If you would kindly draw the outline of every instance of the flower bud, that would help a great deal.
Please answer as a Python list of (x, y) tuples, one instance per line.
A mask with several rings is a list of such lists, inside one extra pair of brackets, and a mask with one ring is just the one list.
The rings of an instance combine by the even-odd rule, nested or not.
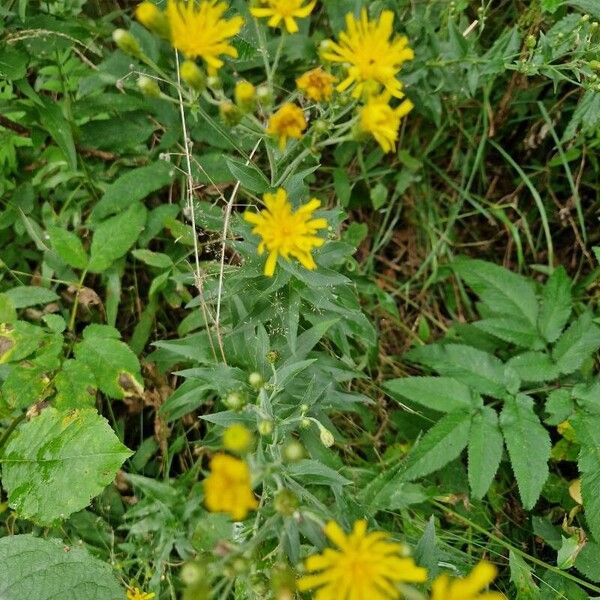
[(276, 363), (279, 358), (279, 353), (276, 351), (269, 351), (266, 355), (266, 359), (269, 364), (273, 364)]
[(144, 1), (137, 6), (135, 10), (135, 17), (144, 27), (156, 34), (164, 38), (169, 38), (169, 24), (166, 15), (154, 4), (148, 1)]
[(202, 92), (206, 87), (206, 77), (204, 73), (197, 65), (194, 61), (186, 60), (180, 65), (180, 73), (181, 79), (193, 89), (198, 92)]
[(140, 90), (145, 96), (152, 97), (160, 97), (161, 93), (160, 89), (156, 80), (141, 74), (137, 81), (137, 85)]
[(319, 426), (320, 439), (323, 445), (328, 448), (332, 446), (335, 442), (334, 436), (330, 431), (320, 424)]
[(184, 564), (180, 572), (180, 577), (183, 583), (189, 586), (193, 586), (199, 584), (202, 580), (205, 575), (205, 571), (202, 565), (198, 562), (189, 562)]
[(294, 439), (292, 439), (286, 443), (283, 449), (283, 455), (285, 460), (289, 462), (297, 462), (305, 457), (305, 452), (304, 448), (301, 443)]
[(253, 444), (253, 435), (244, 425), (237, 423), (231, 425), (226, 428), (223, 434), (223, 445), (225, 449), (235, 453), (242, 454), (248, 451)]
[(223, 123), (230, 127), (236, 126), (241, 120), (243, 115), (238, 107), (229, 100), (223, 100), (219, 105), (219, 112), (221, 119)]
[(268, 85), (264, 84), (256, 87), (256, 98), (258, 102), (262, 107), (266, 108), (270, 108), (272, 105), (274, 100), (272, 91)]
[(274, 504), (275, 509), (281, 516), (291, 516), (298, 509), (299, 501), (296, 495), (291, 491), (287, 489), (282, 489), (275, 495)]
[(252, 387), (256, 389), (260, 389), (262, 386), (264, 382), (263, 378), (261, 374), (257, 372), (251, 372), (248, 378), (248, 382)]
[(272, 420), (268, 419), (264, 419), (258, 423), (258, 431), (261, 436), (266, 436), (270, 435), (273, 431), (274, 425)]
[(233, 391), (228, 394), (224, 400), (224, 404), (231, 410), (240, 410), (247, 403), (242, 393), (237, 391)]
[(222, 82), (220, 78), (216, 75), (212, 75), (207, 78), (207, 84), (210, 89), (213, 90), (217, 91), (222, 90)]
[(256, 105), (256, 89), (254, 85), (247, 81), (243, 80), (236, 83), (234, 94), (235, 102), (242, 112), (247, 113), (252, 112)]
[(537, 40), (535, 36), (531, 34), (527, 36), (526, 41), (526, 45), (528, 49), (534, 49), (537, 43)]
[(127, 54), (137, 58), (142, 57), (142, 50), (136, 38), (129, 32), (123, 29), (117, 29), (113, 31), (112, 38), (118, 48)]

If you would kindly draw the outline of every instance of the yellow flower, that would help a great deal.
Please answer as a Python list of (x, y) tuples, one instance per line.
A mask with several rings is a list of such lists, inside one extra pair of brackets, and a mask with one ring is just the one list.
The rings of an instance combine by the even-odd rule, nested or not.
[(307, 123), (302, 109), (296, 105), (291, 103), (284, 103), (276, 113), (272, 115), (268, 122), (267, 133), (276, 136), (279, 140), (279, 147), (283, 152), (289, 138), (300, 139), (307, 126)]
[(258, 247), (259, 256), (263, 254), (266, 249), (269, 255), (265, 264), (264, 274), (269, 277), (273, 276), (279, 255), (289, 261), (290, 257), (296, 258), (307, 270), (314, 270), (317, 266), (311, 254), (312, 250), (323, 245), (325, 240), (315, 235), (319, 229), (327, 228), (327, 221), (323, 218), (312, 219), (313, 213), (321, 205), (319, 200), (313, 199), (293, 212), (286, 191), (280, 187), (275, 194), (266, 193), (263, 198), (266, 208), (258, 213), (248, 212), (244, 213), (245, 220), (254, 225), (253, 232), (263, 238)]
[(412, 558), (403, 557), (403, 546), (390, 540), (388, 534), (384, 532), (367, 533), (367, 524), (365, 520), (355, 521), (352, 533), (347, 535), (337, 523), (329, 522), (325, 528), (325, 534), (339, 549), (327, 549), (321, 554), (310, 556), (305, 562), (306, 569), (313, 574), (301, 577), (298, 581), (298, 590), (303, 591), (318, 588), (313, 600), (390, 600), (399, 598), (400, 594), (395, 585), (398, 582), (423, 583), (427, 577), (426, 569), (416, 566)]
[(170, 27), (172, 45), (190, 59), (201, 57), (205, 62), (210, 74), (214, 74), (224, 63), (218, 56), (223, 55), (237, 57), (237, 50), (229, 43), (229, 39), (238, 34), (243, 25), (244, 21), (241, 16), (235, 16), (230, 19), (224, 19), (223, 15), (228, 8), (227, 4), (218, 0), (168, 0), (166, 12)]
[(226, 428), (223, 434), (223, 447), (231, 452), (242, 453), (248, 450), (252, 444), (253, 440), (252, 434), (243, 424), (233, 424)]
[(497, 574), (497, 570), (495, 566), (485, 561), (481, 561), (473, 570), (470, 575), (463, 579), (456, 579), (444, 574), (436, 578), (432, 587), (432, 596), (431, 600), (506, 600), (505, 596), (498, 592), (483, 592), (495, 578)]
[(396, 76), (403, 63), (414, 58), (414, 52), (408, 45), (408, 39), (404, 36), (393, 36), (393, 11), (384, 10), (377, 21), (369, 21), (367, 10), (362, 9), (359, 21), (352, 13), (346, 16), (347, 30), (339, 35), (339, 43), (328, 40), (323, 45), (322, 56), (325, 60), (343, 64), (347, 70), (347, 78), (341, 82), (337, 89), (342, 92), (355, 83), (355, 87), (352, 95), (357, 98), (363, 95), (370, 95), (384, 88), (393, 96), (402, 98), (402, 87)]
[(212, 459), (210, 465), (211, 473), (203, 482), (205, 497), (205, 503), (208, 510), (212, 512), (221, 512), (228, 513), (234, 520), (239, 521), (245, 519), (249, 511), (257, 508), (258, 503), (252, 491), (250, 475), (248, 465), (242, 460), (223, 454), (217, 454)]
[(399, 128), (401, 119), (414, 107), (410, 100), (404, 100), (398, 107), (393, 108), (389, 105), (390, 97), (390, 93), (384, 93), (379, 96), (372, 96), (364, 106), (359, 109), (359, 128), (361, 132), (371, 134), (386, 153), (395, 151)]
[(127, 596), (127, 600), (152, 600), (156, 597), (156, 593), (146, 593), (142, 592), (139, 588), (135, 587), (130, 587), (127, 591), (126, 598)]
[(165, 14), (154, 4), (148, 1), (144, 1), (138, 5), (135, 10), (135, 16), (137, 20), (149, 30), (154, 32), (164, 37), (168, 37), (169, 31), (168, 21)]
[(262, 0), (262, 3), (268, 5), (263, 7), (256, 7), (249, 9), (252, 16), (259, 18), (269, 18), (268, 25), (271, 27), (279, 27), (282, 21), (289, 33), (296, 33), (299, 28), (294, 18), (304, 18), (310, 15), (316, 4), (316, 0), (311, 0), (304, 6), (304, 0)]
[(297, 87), (304, 93), (306, 97), (317, 102), (326, 101), (330, 99), (333, 93), (333, 88), (336, 78), (322, 69), (320, 66), (305, 73), (296, 80)]
[(254, 85), (247, 81), (243, 80), (236, 83), (234, 91), (234, 97), (237, 105), (244, 111), (249, 111), (254, 108), (256, 101), (256, 89)]

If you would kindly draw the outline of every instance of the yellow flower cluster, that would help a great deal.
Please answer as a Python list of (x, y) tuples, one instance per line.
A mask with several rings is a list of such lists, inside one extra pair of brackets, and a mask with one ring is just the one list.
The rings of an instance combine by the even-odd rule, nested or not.
[(139, 588), (135, 587), (130, 587), (127, 591), (126, 596), (127, 600), (152, 600), (156, 597), (156, 593), (146, 593), (142, 592)]
[(309, 16), (313, 10), (316, 4), (316, 0), (310, 0), (306, 5), (303, 0), (262, 0), (262, 6), (258, 6), (250, 9), (252, 16), (259, 18), (269, 18), (268, 25), (271, 27), (279, 27), (284, 25), (289, 33), (294, 33), (298, 32), (299, 28), (296, 22), (295, 18), (305, 18)]
[[(336, 522), (329, 522), (324, 529), (325, 535), (337, 548), (326, 548), (323, 553), (310, 556), (305, 560), (305, 568), (308, 573), (297, 580), (298, 591), (316, 590), (313, 600), (396, 600), (401, 597), (396, 583), (424, 583), (427, 579), (427, 570), (417, 566), (412, 558), (408, 557), (403, 546), (391, 540), (388, 534), (380, 531), (368, 533), (366, 520), (355, 521), (352, 533), (346, 534)], [(495, 578), (497, 569), (485, 561), (475, 567), (471, 574), (463, 579), (452, 579), (443, 574), (433, 582), (431, 600), (507, 600), (503, 594), (484, 591)]]

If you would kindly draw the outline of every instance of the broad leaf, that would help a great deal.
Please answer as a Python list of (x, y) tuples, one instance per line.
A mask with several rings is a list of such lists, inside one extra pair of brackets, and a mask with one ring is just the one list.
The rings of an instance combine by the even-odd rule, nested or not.
[(54, 382), (56, 389), (56, 394), (53, 401), (53, 405), (60, 410), (68, 410), (78, 408), (94, 407), (96, 396), (96, 380), (91, 370), (85, 363), (75, 360), (67, 360), (63, 363), (61, 371), (55, 377)]
[(515, 600), (541, 600), (540, 591), (535, 583), (532, 575), (532, 571), (528, 564), (517, 554), (511, 550), (509, 554), (510, 577), (516, 589)]
[(548, 461), (550, 457), (551, 445), (549, 434), (540, 421), (534, 410), (533, 399), (520, 393), (517, 397), (508, 399), (505, 403), (500, 419), (500, 423), (523, 504), (526, 510), (531, 510), (536, 503), (549, 474)]
[(32, 306), (40, 304), (47, 304), (58, 299), (59, 297), (55, 292), (46, 288), (34, 286), (16, 286), (3, 293), (10, 299), (14, 308), (18, 309)]
[(579, 317), (563, 334), (558, 340), (553, 351), (553, 358), (560, 372), (564, 374), (569, 374), (580, 368), (584, 361), (590, 357), (600, 346), (600, 328), (593, 323), (591, 314), (587, 312)]
[(474, 497), (480, 500), (486, 494), (495, 476), (501, 461), (503, 448), (503, 441), (496, 411), (486, 406), (477, 414), (473, 418), (469, 435), (468, 450), (468, 473), (471, 490)]
[(467, 385), (448, 377), (406, 377), (387, 381), (384, 386), (393, 398), (402, 397), (439, 412), (449, 412), (460, 410), (467, 411), (475, 406), (470, 389)]
[(0, 538), (0, 597), (4, 600), (20, 599), (37, 600), (123, 600), (124, 592), (117, 582), (111, 568), (81, 548), (67, 546), (62, 540), (37, 538), (31, 535), (17, 535)]
[(60, 519), (66, 519), (69, 515), (86, 507), (114, 478), (118, 470), (131, 453), (118, 439), (105, 419), (93, 409), (86, 409), (64, 412), (48, 407), (38, 416), (20, 426), (11, 437), (0, 460), (2, 467), (2, 483), (7, 492), (10, 506), (15, 509), (20, 517), (48, 526)]
[(513, 369), (518, 375), (521, 380), (527, 382), (538, 382), (551, 381), (558, 378), (559, 374), (558, 368), (550, 356), (543, 352), (533, 351), (529, 352), (525, 352), (514, 357), (507, 362), (507, 365)]
[(61, 259), (70, 266), (79, 269), (84, 269), (87, 265), (89, 260), (87, 254), (79, 237), (74, 233), (57, 226), (49, 226), (47, 230), (52, 246)]
[(473, 326), (502, 340), (523, 348), (534, 348), (542, 345), (538, 334), (535, 328), (529, 322), (522, 318), (496, 317), (491, 317), (473, 323)]
[(243, 188), (256, 193), (262, 194), (269, 188), (270, 182), (258, 168), (252, 164), (245, 164), (245, 162), (231, 157), (226, 157), (225, 159), (228, 169), (236, 180), (240, 182)]
[(539, 331), (546, 340), (551, 343), (557, 340), (570, 317), (572, 306), (571, 282), (563, 266), (556, 268), (544, 287), (538, 323)]
[(454, 412), (446, 415), (432, 427), (414, 447), (408, 457), (406, 463), (405, 480), (413, 480), (429, 474), (441, 468), (458, 457), (467, 444), (471, 420), (470, 414), (466, 412)]

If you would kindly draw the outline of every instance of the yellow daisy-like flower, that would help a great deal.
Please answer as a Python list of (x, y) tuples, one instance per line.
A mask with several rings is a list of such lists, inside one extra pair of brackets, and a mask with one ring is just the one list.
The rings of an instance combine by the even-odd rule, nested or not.
[(316, 235), (317, 231), (327, 227), (327, 221), (323, 218), (313, 218), (313, 213), (321, 204), (319, 200), (313, 199), (293, 212), (286, 191), (280, 187), (275, 194), (267, 193), (263, 197), (266, 208), (258, 213), (248, 212), (243, 213), (245, 220), (254, 225), (253, 232), (263, 238), (258, 247), (259, 256), (263, 254), (266, 249), (269, 255), (265, 264), (264, 274), (269, 277), (273, 276), (279, 255), (288, 261), (291, 257), (296, 258), (307, 270), (314, 270), (317, 266), (311, 254), (312, 250), (323, 245), (325, 240)]
[(320, 67), (318, 67), (305, 73), (296, 79), (297, 88), (302, 91), (306, 97), (314, 101), (319, 102), (330, 100), (334, 90), (333, 84), (336, 82), (336, 78), (332, 75), (328, 73)]
[(250, 12), (254, 17), (261, 18), (269, 18), (268, 25), (271, 27), (278, 27), (283, 23), (289, 33), (296, 33), (299, 29), (295, 19), (309, 17), (316, 4), (316, 0), (312, 0), (305, 4), (303, 0), (262, 0), (262, 4), (267, 5), (250, 8)]
[(224, 63), (218, 56), (225, 55), (234, 58), (238, 56), (237, 50), (229, 43), (229, 39), (238, 34), (244, 23), (242, 16), (235, 16), (230, 19), (223, 18), (223, 14), (227, 11), (229, 5), (219, 0), (168, 0), (166, 12), (170, 28), (172, 45), (190, 59), (201, 58), (205, 61), (209, 73), (215, 74)]
[(292, 103), (284, 103), (277, 112), (270, 117), (267, 127), (267, 133), (278, 138), (279, 142), (279, 146), (282, 151), (285, 149), (289, 138), (300, 139), (307, 126), (307, 121), (301, 108)]
[(127, 600), (152, 600), (156, 597), (156, 593), (146, 593), (142, 592), (138, 587), (132, 587), (127, 590), (126, 596)]
[(396, 76), (404, 62), (414, 58), (414, 52), (408, 45), (408, 39), (404, 36), (393, 36), (393, 25), (394, 15), (392, 11), (384, 10), (377, 21), (370, 21), (366, 9), (362, 9), (359, 20), (352, 13), (346, 16), (347, 30), (340, 34), (338, 43), (329, 40), (325, 42), (322, 51), (322, 57), (326, 60), (344, 65), (347, 70), (347, 78), (338, 85), (338, 90), (343, 91), (356, 84), (352, 94), (356, 98), (378, 92), (384, 87), (392, 96), (402, 98), (402, 86)]
[(485, 561), (481, 561), (465, 579), (456, 579), (444, 574), (436, 578), (432, 587), (432, 596), (431, 600), (506, 600), (506, 598), (502, 593), (496, 592), (487, 592), (483, 591), (495, 580), (497, 574), (497, 570), (495, 566)]
[(419, 583), (427, 579), (427, 570), (416, 565), (412, 558), (408, 558), (403, 555), (403, 547), (399, 544), (389, 540), (389, 535), (384, 532), (367, 533), (367, 524), (365, 520), (355, 521), (353, 531), (348, 536), (336, 522), (329, 522), (325, 528), (325, 534), (339, 549), (327, 549), (321, 554), (310, 556), (305, 562), (306, 569), (313, 574), (301, 577), (298, 581), (298, 589), (302, 591), (317, 589), (314, 600), (395, 600), (401, 596), (394, 583), (400, 582)]
[(372, 96), (364, 106), (359, 109), (359, 128), (361, 132), (372, 135), (386, 153), (395, 151), (398, 137), (398, 131), (401, 120), (414, 106), (410, 100), (404, 100), (398, 107), (394, 108), (388, 104), (391, 98), (390, 94), (386, 92), (378, 96)]
[(224, 454), (217, 454), (212, 459), (210, 465), (211, 474), (203, 481), (205, 504), (208, 510), (212, 512), (221, 512), (228, 513), (237, 522), (245, 519), (249, 511), (258, 508), (258, 503), (252, 491), (250, 473), (248, 466), (244, 461)]
[(224, 448), (232, 452), (238, 453), (242, 453), (246, 451), (251, 447), (253, 440), (252, 433), (243, 425), (238, 423), (230, 425), (226, 428), (223, 434), (223, 444)]

